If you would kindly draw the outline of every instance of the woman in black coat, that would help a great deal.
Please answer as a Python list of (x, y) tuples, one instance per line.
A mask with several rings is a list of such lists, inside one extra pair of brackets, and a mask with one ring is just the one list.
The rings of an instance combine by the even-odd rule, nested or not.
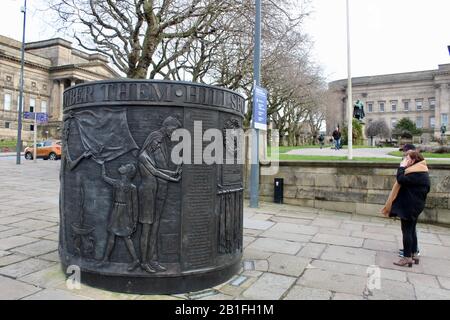
[(423, 157), (418, 151), (411, 150), (406, 153), (406, 156), (399, 166), (397, 173), (397, 182), (392, 191), (387, 204), (385, 208), (389, 206), (389, 202), (391, 202), (391, 208), (387, 210), (392, 218), (396, 216), (400, 218), (403, 237), (404, 257), (394, 264), (400, 266), (407, 266), (412, 267), (413, 262), (419, 264), (419, 258), (413, 254), (418, 251), (416, 229), (417, 219), (425, 207), (427, 196), (430, 190), (430, 182), (427, 165)]

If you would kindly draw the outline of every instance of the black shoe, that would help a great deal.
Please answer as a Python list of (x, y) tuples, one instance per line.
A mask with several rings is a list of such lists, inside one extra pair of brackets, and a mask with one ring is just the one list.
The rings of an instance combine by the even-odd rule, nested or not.
[(130, 264), (127, 269), (127, 271), (133, 271), (138, 267), (140, 266), (140, 261), (138, 260), (136, 260)]
[(142, 264), (140, 265), (143, 270), (149, 273), (154, 273), (157, 271), (155, 270), (148, 264)]
[(150, 264), (151, 267), (157, 271), (165, 271), (168, 269), (158, 263), (157, 261), (151, 261)]

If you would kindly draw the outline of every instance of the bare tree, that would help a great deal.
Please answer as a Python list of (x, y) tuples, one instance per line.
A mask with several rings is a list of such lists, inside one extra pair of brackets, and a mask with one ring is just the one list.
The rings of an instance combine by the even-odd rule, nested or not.
[(371, 138), (371, 145), (373, 145), (373, 138), (376, 137), (387, 138), (391, 136), (391, 131), (388, 125), (385, 120), (381, 119), (380, 120), (376, 120), (371, 122), (366, 128), (366, 136)]
[[(167, 65), (189, 50), (194, 39), (201, 39), (212, 32), (211, 25), (220, 15), (229, 10), (233, 10), (237, 2), (231, 1), (206, 0), (62, 0), (50, 0), (50, 6), (57, 14), (62, 28), (74, 30), (74, 37), (80, 46), (86, 50), (102, 53), (110, 57), (114, 65), (123, 73), (132, 78), (147, 78), (150, 66), (154, 67), (151, 74), (154, 76)], [(170, 40), (176, 40), (179, 51), (170, 55), (164, 55), (164, 51), (167, 47)], [(161, 55), (164, 59), (162, 63), (155, 63), (154, 56), (161, 49)]]
[[(117, 69), (130, 78), (161, 78), (175, 80), (187, 80), (216, 85), (239, 91), (247, 97), (248, 106), (244, 124), (248, 125), (252, 116), (253, 61), (255, 8), (253, 0), (52, 0), (47, 0), (57, 15), (57, 23), (66, 30), (73, 30), (75, 39), (83, 49), (108, 55)], [(309, 55), (310, 43), (302, 28), (304, 20), (309, 14), (309, 0), (263, 0), (262, 32), (262, 85), (269, 91), (269, 119), (273, 120), (281, 131), (288, 132), (289, 136), (296, 136), (303, 122), (308, 121), (312, 132), (316, 132), (322, 118), (318, 108), (320, 88), (323, 82), (316, 67), (311, 62)]]

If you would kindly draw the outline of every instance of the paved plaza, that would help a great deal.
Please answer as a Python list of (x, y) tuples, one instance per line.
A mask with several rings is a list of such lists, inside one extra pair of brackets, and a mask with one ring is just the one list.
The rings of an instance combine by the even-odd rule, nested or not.
[(149, 296), (108, 292), (82, 285), (80, 289), (69, 289), (58, 261), (58, 217), (59, 161), (46, 161), (40, 160), (36, 163), (25, 161), (23, 165), (16, 167), (14, 159), (0, 159), (0, 299), (215, 299), (320, 299), (324, 300), (371, 299), (450, 299), (450, 228), (420, 224), (418, 228), (420, 247), (422, 254), (420, 264), (408, 269), (392, 265), (401, 246), (401, 233), (398, 221), (284, 205), (262, 204), (260, 209), (245, 209), (244, 234), (244, 257), (240, 273), (224, 284), (199, 292), (168, 296)]

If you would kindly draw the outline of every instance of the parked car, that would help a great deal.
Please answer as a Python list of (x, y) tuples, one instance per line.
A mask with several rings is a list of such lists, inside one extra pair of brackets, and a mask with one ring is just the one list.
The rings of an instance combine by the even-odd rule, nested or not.
[[(56, 160), (61, 158), (61, 151), (62, 147), (61, 145), (61, 141), (46, 141), (35, 144), (37, 145), (36, 153), (36, 158), (42, 158), (45, 160)], [(34, 156), (34, 147), (28, 147), (24, 149), (25, 159), (32, 160)]]

